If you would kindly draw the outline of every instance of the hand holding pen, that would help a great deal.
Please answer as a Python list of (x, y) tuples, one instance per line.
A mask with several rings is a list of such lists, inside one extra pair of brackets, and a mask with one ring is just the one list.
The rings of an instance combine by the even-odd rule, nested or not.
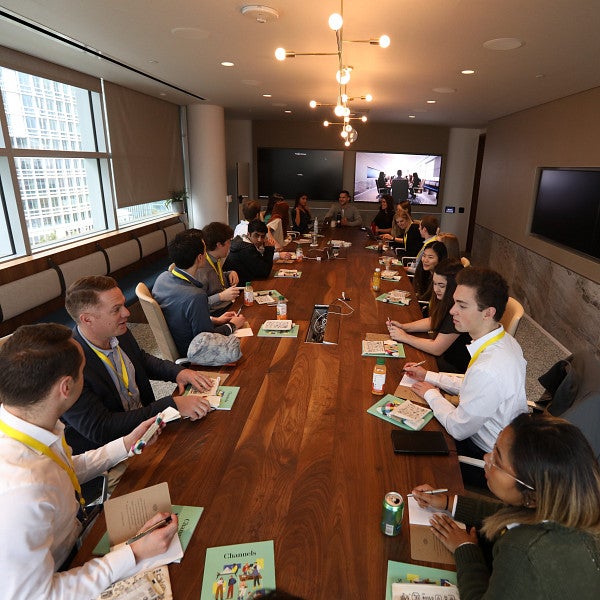
[(427, 372), (428, 371), (421, 366), (427, 361), (421, 361), (417, 363), (409, 362), (404, 365), (404, 371), (412, 378), (418, 381), (424, 381)]
[(172, 539), (176, 533), (178, 528), (178, 523), (177, 514), (162, 512), (157, 514), (146, 522), (139, 533), (127, 540), (126, 544), (130, 546), (136, 560), (136, 563), (144, 559), (159, 555), (163, 553), (168, 549)]
[(436, 510), (452, 510), (451, 495), (447, 495), (448, 489), (444, 488), (435, 489), (431, 486), (427, 484), (421, 484), (423, 485), (416, 486), (408, 496), (409, 497), (414, 497), (418, 504), (422, 508), (432, 508)]

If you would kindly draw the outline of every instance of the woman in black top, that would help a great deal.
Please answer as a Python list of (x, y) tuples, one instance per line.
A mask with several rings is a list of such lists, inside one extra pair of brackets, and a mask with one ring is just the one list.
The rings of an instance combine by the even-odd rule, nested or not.
[[(392, 339), (412, 346), (418, 349), (436, 356), (439, 371), (462, 373), (466, 371), (470, 358), (466, 345), (471, 343), (471, 337), (466, 333), (458, 333), (455, 328), (449, 311), (453, 305), (453, 295), (456, 288), (456, 275), (464, 268), (459, 259), (445, 259), (436, 266), (433, 273), (433, 294), (430, 304), (430, 317), (403, 324), (396, 321), (388, 321), (388, 328)], [(410, 333), (430, 332), (433, 337), (427, 338), (416, 337)]]
[(382, 239), (386, 239), (391, 241), (390, 246), (404, 250), (405, 256), (416, 256), (420, 250), (423, 244), (423, 239), (420, 233), (418, 224), (413, 221), (409, 213), (405, 210), (400, 208), (395, 212), (391, 233), (382, 235)]
[(413, 287), (418, 300), (426, 301), (430, 301), (432, 294), (432, 278), (433, 272), (439, 263), (448, 257), (447, 249), (444, 243), (438, 241), (434, 241), (426, 246), (421, 258), (414, 272)]
[(309, 232), (312, 217), (307, 205), (308, 197), (306, 194), (302, 193), (297, 196), (292, 213), (292, 229), (302, 234)]
[(388, 195), (383, 195), (380, 200), (380, 209), (371, 224), (373, 231), (376, 235), (383, 234), (389, 234), (391, 231), (394, 214), (394, 209), (393, 198)]

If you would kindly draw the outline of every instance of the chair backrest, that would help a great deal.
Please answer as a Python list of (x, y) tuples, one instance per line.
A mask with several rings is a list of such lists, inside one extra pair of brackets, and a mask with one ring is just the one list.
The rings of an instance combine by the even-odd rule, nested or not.
[(524, 313), (523, 306), (515, 299), (513, 297), (509, 297), (504, 314), (500, 322), (503, 326), (506, 332), (514, 336), (517, 330), (520, 321)]
[(466, 257), (461, 257), (460, 259), (461, 263), (465, 269), (466, 268), (469, 267), (471, 264), (470, 260)]
[(178, 351), (160, 306), (152, 296), (150, 291), (144, 282), (140, 282), (136, 287), (136, 293), (148, 322), (155, 337), (159, 348), (164, 358), (175, 362), (179, 357)]

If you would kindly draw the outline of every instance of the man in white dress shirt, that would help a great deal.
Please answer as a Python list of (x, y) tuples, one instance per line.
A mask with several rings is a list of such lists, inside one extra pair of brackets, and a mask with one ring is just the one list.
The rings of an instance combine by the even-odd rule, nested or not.
[[(409, 375), (420, 381), (413, 385), (413, 390), (427, 401), (437, 419), (456, 440), (458, 453), (481, 459), (485, 453), (491, 452), (501, 430), (519, 414), (527, 411), (525, 388), (525, 377), (526, 365), (520, 346), (510, 334), (506, 333), (499, 322), (504, 312), (508, 298), (508, 287), (504, 279), (497, 273), (488, 269), (469, 267), (457, 275), (457, 286), (454, 296), (454, 305), (450, 311), (457, 332), (468, 332), (473, 341), (467, 348), (472, 358), (463, 378), (427, 371), (421, 367), (412, 367), (409, 362), (405, 367)], [(456, 407), (444, 398), (439, 388), (459, 396), (459, 403)], [(478, 478), (477, 484), (486, 481)]]
[[(64, 427), (58, 418), (79, 398), (83, 385), (84, 354), (79, 344), (72, 339), (72, 331), (60, 324), (27, 325), (18, 329), (0, 350), (0, 522), (0, 599), (47, 600), (69, 598), (94, 598), (116, 581), (134, 574), (140, 561), (164, 553), (177, 529), (177, 518), (172, 514), (172, 522), (137, 541), (119, 548), (76, 569), (59, 571), (64, 568), (82, 527), (78, 517), (81, 494), (80, 485), (126, 458), (131, 447), (147, 430), (155, 418), (145, 421), (129, 434), (97, 449), (72, 457), (63, 435)], [(159, 513), (145, 524), (145, 528), (168, 516), (168, 513)]]

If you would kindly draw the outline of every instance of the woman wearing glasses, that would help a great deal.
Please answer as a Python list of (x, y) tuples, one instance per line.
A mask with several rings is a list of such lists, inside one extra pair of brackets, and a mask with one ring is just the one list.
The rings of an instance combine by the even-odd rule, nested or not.
[[(442, 510), (447, 508), (456, 520), (464, 522), (470, 530), (461, 529), (454, 520), (445, 514), (435, 514), (431, 520), (432, 532), (455, 555), (460, 600), (487, 599), (598, 599), (600, 592), (600, 469), (588, 442), (578, 428), (564, 420), (542, 415), (521, 414), (500, 433), (493, 451), (485, 455), (485, 474), (489, 488), (502, 502), (497, 504), (460, 496), (434, 495), (422, 493), (432, 489), (430, 485), (419, 485), (412, 491), (420, 506)], [(478, 541), (493, 543), (493, 560), (489, 565)]]

